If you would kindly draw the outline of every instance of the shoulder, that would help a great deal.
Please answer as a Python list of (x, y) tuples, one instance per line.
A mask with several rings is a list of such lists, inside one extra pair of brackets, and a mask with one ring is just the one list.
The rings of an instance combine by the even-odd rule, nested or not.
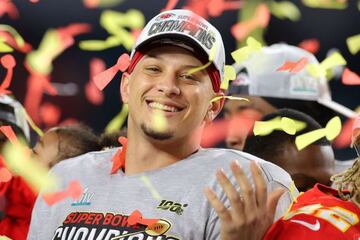
[(218, 167), (221, 167), (225, 165), (229, 165), (232, 161), (237, 160), (242, 167), (246, 170), (251, 161), (256, 161), (261, 168), (266, 178), (269, 182), (274, 181), (280, 183), (285, 187), (288, 188), (292, 181), (291, 178), (287, 172), (278, 166), (270, 162), (266, 161), (251, 154), (244, 152), (236, 150), (230, 149), (225, 149), (219, 148), (217, 149), (211, 148), (209, 149), (202, 149), (199, 155), (202, 157), (207, 159), (208, 164), (215, 165)]
[(96, 168), (103, 169), (107, 169), (111, 164), (111, 159), (118, 149), (119, 148), (112, 148), (107, 150), (99, 151), (89, 152), (79, 156), (61, 161), (52, 168), (51, 171), (56, 173), (59, 172), (66, 172), (71, 171), (69, 172), (77, 171), (77, 172), (82, 169), (85, 170)]

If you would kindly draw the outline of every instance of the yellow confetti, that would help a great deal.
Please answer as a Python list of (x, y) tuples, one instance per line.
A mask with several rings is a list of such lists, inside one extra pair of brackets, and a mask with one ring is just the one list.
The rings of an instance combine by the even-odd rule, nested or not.
[(23, 177), (29, 185), (35, 192), (39, 192), (41, 190), (48, 191), (55, 188), (57, 185), (57, 181), (55, 177), (48, 174), (48, 169), (37, 160), (32, 158), (30, 155), (30, 150), (25, 147), (18, 144), (12, 144), (7, 142), (4, 147), (4, 156), (5, 162), (9, 169), (13, 172)]
[(202, 70), (205, 69), (213, 63), (211, 61), (209, 62), (204, 65), (194, 68), (191, 69), (186, 73), (190, 75)]
[(210, 101), (211, 103), (217, 101), (221, 99), (225, 99), (234, 100), (244, 101), (251, 102), (246, 98), (231, 96), (218, 96), (216, 97), (215, 97)]
[(0, 236), (0, 240), (13, 240), (9, 238), (8, 237), (1, 235)]
[(106, 134), (107, 133), (111, 133), (117, 131), (121, 129), (123, 125), (126, 120), (128, 113), (128, 104), (126, 104), (124, 103), (121, 110), (108, 124), (105, 129)]
[(14, 49), (6, 44), (4, 39), (0, 37), (0, 52), (5, 53), (13, 52), (14, 50)]
[(14, 38), (18, 46), (23, 47), (25, 45), (25, 41), (17, 31), (12, 27), (8, 25), (2, 24), (0, 24), (0, 31), (5, 31), (10, 33)]
[(296, 137), (295, 143), (299, 151), (306, 147), (307, 146), (317, 141), (323, 137), (325, 137), (330, 141), (334, 139), (341, 131), (341, 122), (340, 118), (336, 116), (336, 117), (332, 118), (327, 124), (325, 128), (312, 131), (309, 132)]
[(52, 60), (57, 56), (64, 50), (61, 46), (61, 42), (58, 34), (55, 29), (48, 29), (45, 34), (41, 41), (40, 45), (38, 49), (31, 52), (26, 56), (26, 63), (34, 70), (39, 73), (45, 74), (49, 74), (53, 68), (52, 64)]
[(300, 19), (301, 15), (301, 13), (298, 8), (294, 3), (288, 1), (284, 1), (280, 2), (271, 1), (270, 4), (270, 10), (273, 15), (280, 19), (289, 19), (293, 21), (297, 21)]
[(249, 57), (251, 53), (259, 51), (262, 47), (261, 43), (257, 41), (252, 37), (248, 37), (246, 43), (247, 41), (247, 46), (240, 48), (236, 50), (231, 53), (232, 58), (234, 59), (236, 63), (240, 64), (241, 62), (245, 60)]
[(25, 108), (22, 108), (22, 110), (24, 114), (27, 121), (33, 130), (41, 137), (44, 135), (43, 131), (36, 125), (28, 114)]
[(143, 14), (139, 10), (131, 9), (125, 13), (109, 10), (103, 11), (100, 17), (100, 25), (111, 35), (104, 40), (87, 40), (79, 42), (79, 47), (84, 50), (97, 51), (106, 49), (122, 45), (127, 49), (130, 50), (135, 43), (136, 39), (126, 28), (133, 30), (137, 29), (141, 29), (145, 23), (145, 19)]
[(303, 122), (295, 120), (290, 118), (284, 117), (276, 117), (272, 119), (267, 121), (256, 121), (254, 127), (253, 131), (255, 136), (265, 136), (271, 133), (275, 130), (281, 130), (285, 132), (290, 135), (294, 135), (297, 131), (300, 131), (306, 127), (306, 124)]
[(225, 65), (224, 72), (224, 79), (221, 84), (221, 89), (227, 90), (229, 86), (229, 81), (232, 80), (236, 79), (236, 72), (234, 67), (230, 65)]
[(291, 185), (290, 183), (290, 187), (289, 189), (290, 195), (292, 199), (292, 201), (297, 202), (297, 199), (295, 194), (296, 190), (296, 187), (294, 181), (292, 181)]
[(359, 53), (360, 47), (360, 34), (358, 34), (347, 38), (346, 41), (348, 48), (351, 53), (351, 54), (355, 55), (358, 51)]
[(326, 1), (322, 0), (302, 0), (303, 4), (308, 7), (315, 8), (334, 9), (343, 9), (347, 8), (347, 1), (331, 0)]
[(145, 185), (149, 190), (153, 197), (158, 200), (161, 200), (162, 198), (156, 189), (153, 185), (148, 177), (144, 175), (143, 174), (140, 178), (140, 179)]
[(326, 76), (327, 69), (328, 70), (329, 70), (337, 66), (345, 65), (346, 64), (346, 60), (343, 57), (339, 52), (334, 52), (320, 63), (321, 64), (308, 64), (307, 66), (307, 70), (311, 76), (315, 77), (315, 78), (319, 77)]
[(165, 117), (163, 110), (153, 109), (152, 121), (152, 125), (155, 131), (162, 132), (166, 131), (168, 126), (167, 121)]

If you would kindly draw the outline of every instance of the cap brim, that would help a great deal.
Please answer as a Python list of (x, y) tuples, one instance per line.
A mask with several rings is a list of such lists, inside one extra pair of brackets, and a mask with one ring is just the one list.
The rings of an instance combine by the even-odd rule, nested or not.
[(349, 118), (355, 118), (358, 114), (354, 111), (342, 105), (331, 100), (318, 99), (318, 102), (323, 105)]

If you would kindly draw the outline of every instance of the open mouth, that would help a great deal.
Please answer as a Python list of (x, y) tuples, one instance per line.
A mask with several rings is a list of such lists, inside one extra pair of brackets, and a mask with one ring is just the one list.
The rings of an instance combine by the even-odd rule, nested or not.
[(161, 103), (154, 101), (148, 101), (148, 100), (146, 101), (149, 107), (153, 109), (161, 110), (167, 112), (179, 112), (184, 109), (176, 106), (170, 105), (169, 105)]

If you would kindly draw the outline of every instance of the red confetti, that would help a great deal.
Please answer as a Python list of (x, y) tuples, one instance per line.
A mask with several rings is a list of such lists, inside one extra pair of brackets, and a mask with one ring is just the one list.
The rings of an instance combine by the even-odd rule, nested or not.
[(100, 2), (100, 0), (83, 0), (83, 3), (86, 8), (91, 8), (89, 9), (96, 8), (99, 6)]
[(315, 54), (319, 51), (320, 45), (320, 43), (318, 39), (313, 38), (311, 39), (304, 40), (298, 44), (298, 48), (299, 47), (313, 54)]
[(209, 4), (207, 6), (209, 15), (213, 17), (215, 17), (219, 16), (226, 10), (235, 10), (240, 8), (242, 4), (242, 2), (238, 1), (234, 1), (216, 0), (211, 0)]
[(308, 59), (305, 57), (302, 58), (295, 62), (289, 61), (285, 62), (282, 66), (277, 69), (276, 71), (284, 71), (289, 70), (289, 72), (296, 73), (300, 71), (305, 67), (308, 62)]
[(19, 144), (19, 140), (18, 140), (16, 135), (11, 126), (0, 126), (0, 130), (5, 136), (12, 144)]
[(74, 180), (70, 182), (67, 189), (63, 191), (52, 193), (43, 194), (43, 200), (50, 206), (65, 199), (69, 197), (73, 199), (74, 201), (78, 200), (81, 196), (83, 192), (83, 190), (81, 185), (78, 180)]
[(59, 34), (62, 44), (62, 49), (65, 49), (71, 46), (74, 42), (74, 37), (81, 34), (90, 32), (91, 30), (91, 26), (90, 24), (78, 23), (72, 23), (65, 27), (58, 28), (57, 31)]
[(7, 69), (7, 72), (5, 77), (3, 81), (0, 86), (0, 94), (8, 94), (12, 92), (6, 89), (10, 86), (13, 75), (13, 68), (15, 67), (16, 63), (16, 62), (13, 56), (9, 54), (5, 54), (7, 55), (2, 56), (0, 60), (1, 63), (4, 68)]
[(178, 2), (180, 0), (168, 0), (166, 7), (161, 10), (162, 11), (166, 11), (174, 9), (174, 8)]
[(97, 88), (93, 80), (95, 75), (99, 73), (104, 71), (106, 67), (104, 61), (98, 58), (95, 58), (90, 61), (90, 79), (88, 83), (86, 84), (85, 89), (85, 94), (90, 103), (94, 104), (95, 105), (99, 105), (103, 102), (104, 98), (104, 96), (102, 92)]
[(114, 77), (118, 71), (125, 72), (128, 67), (130, 64), (130, 57), (127, 53), (123, 53), (118, 59), (116, 64), (108, 69), (94, 76), (94, 82), (97, 87), (99, 90), (103, 90), (110, 82)]
[(8, 169), (4, 167), (0, 168), (0, 183), (3, 182), (7, 182), (11, 180), (12, 176), (12, 175)]
[(346, 85), (360, 85), (360, 79), (359, 75), (354, 72), (352, 72), (349, 68), (345, 68), (342, 75), (342, 83)]
[(50, 127), (56, 125), (59, 121), (61, 116), (61, 112), (60, 108), (50, 103), (44, 103), (40, 108), (40, 116), (42, 120), (42, 122), (47, 126), (45, 127)]
[(333, 143), (336, 148), (345, 148), (350, 146), (352, 138), (352, 130), (353, 124), (355, 119), (347, 119), (347, 120), (343, 125), (340, 133), (336, 138)]
[(231, 27), (231, 32), (235, 39), (239, 41), (241, 41), (247, 37), (255, 28), (260, 27), (264, 28), (268, 25), (270, 18), (270, 12), (266, 4), (259, 4), (256, 9), (255, 12), (254, 17), (245, 21), (240, 22), (236, 24)]
[(208, 11), (207, 6), (209, 2), (207, 1), (209, 0), (188, 0), (186, 5), (182, 8), (184, 9), (187, 9), (191, 11), (204, 18), (204, 19), (208, 19)]
[(13, 48), (23, 53), (27, 53), (31, 51), (32, 50), (32, 46), (28, 43), (25, 42), (23, 46), (18, 45), (18, 44), (14, 37), (9, 33), (5, 31), (0, 31), (0, 37), (4, 38), (6, 43)]
[(124, 169), (125, 167), (125, 163), (127, 144), (127, 138), (123, 137), (119, 137), (118, 141), (121, 143), (122, 147), (122, 148), (117, 151), (112, 160), (113, 160), (112, 171), (111, 169), (111, 174), (115, 174), (119, 169)]
[(0, 0), (0, 17), (4, 15), (4, 14), (8, 14), (9, 17), (13, 19), (17, 19), (19, 17), (19, 13), (15, 5), (9, 0)]
[(130, 215), (127, 220), (128, 224), (132, 226), (138, 224), (139, 224), (151, 227), (151, 226), (155, 224), (160, 220), (158, 219), (147, 219), (143, 218), (143, 217), (140, 211), (138, 210), (134, 210)]

